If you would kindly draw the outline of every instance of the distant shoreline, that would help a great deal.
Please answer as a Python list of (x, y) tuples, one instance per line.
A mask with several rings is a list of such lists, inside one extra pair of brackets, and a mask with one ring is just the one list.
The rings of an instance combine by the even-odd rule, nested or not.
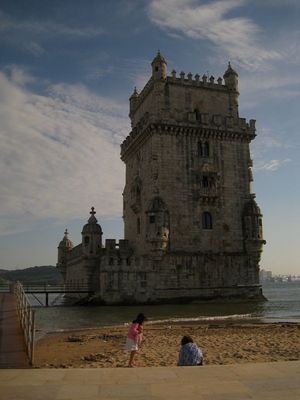
[[(300, 318), (276, 318), (272, 317), (268, 318), (264, 317), (248, 317), (242, 318), (227, 316), (229, 317), (222, 317), (185, 318), (172, 318), (160, 320), (151, 320), (147, 322), (147, 326), (156, 326), (170, 324), (175, 325), (210, 325), (214, 326), (219, 325), (230, 326), (249, 325), (253, 324), (257, 325), (270, 324), (283, 324), (300, 325)], [(45, 329), (36, 329), (37, 336), (36, 340), (38, 340), (46, 335), (55, 335), (59, 334), (103, 329), (110, 329), (119, 328), (121, 329), (128, 326), (129, 322), (126, 323), (108, 324), (101, 326), (86, 326), (44, 330)]]

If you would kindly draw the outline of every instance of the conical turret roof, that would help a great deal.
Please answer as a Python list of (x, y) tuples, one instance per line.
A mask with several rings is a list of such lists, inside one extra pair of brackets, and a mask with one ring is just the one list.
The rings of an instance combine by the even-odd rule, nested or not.
[(60, 242), (58, 247), (61, 248), (68, 249), (72, 249), (74, 246), (73, 242), (68, 238), (68, 231), (66, 228), (65, 230), (63, 239)]
[(102, 230), (101, 226), (96, 222), (98, 222), (95, 216), (96, 213), (94, 207), (91, 207), (90, 215), (91, 213), (91, 215), (89, 219), (88, 218), (88, 223), (84, 225), (82, 230), (82, 234), (102, 234)]
[(228, 66), (226, 71), (225, 72), (223, 76), (225, 78), (231, 75), (235, 75), (238, 76), (237, 72), (233, 69), (230, 62), (228, 62)]
[(248, 201), (247, 202), (244, 207), (244, 215), (247, 216), (258, 215), (262, 215), (261, 212), (261, 211), (255, 200), (255, 195), (252, 195), (251, 199)]
[(130, 95), (130, 100), (131, 98), (135, 98), (139, 97), (139, 94), (135, 86), (134, 89), (134, 90), (131, 96)]
[(153, 64), (158, 62), (167, 64), (167, 63), (164, 57), (161, 54), (159, 49), (157, 53), (157, 54), (153, 60), (151, 64), (152, 66)]

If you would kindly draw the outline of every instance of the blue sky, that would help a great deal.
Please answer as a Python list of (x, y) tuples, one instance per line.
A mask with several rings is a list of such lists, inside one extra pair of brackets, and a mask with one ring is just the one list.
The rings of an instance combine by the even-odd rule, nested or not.
[(264, 216), (264, 233), (266, 241), (261, 266), (276, 273), (300, 274), (300, 265), (298, 252), (300, 232), (299, 205), (300, 201), (299, 166), (300, 86), (300, 2), (296, 0), (230, 0), (212, 1), (190, 0), (116, 0), (110, 1), (52, 0), (1, 1), (0, 6), (0, 267), (16, 268), (56, 263), (56, 248), (66, 226), (74, 243), (79, 243), (81, 229), (89, 215), (90, 206), (94, 206), (106, 238), (123, 237), (122, 196), (124, 181), (124, 166), (119, 158), (119, 144), (130, 130), (128, 115), (128, 99), (135, 85), (140, 90), (150, 76), (150, 63), (159, 48), (168, 62), (168, 69), (202, 74), (208, 72), (217, 77), (223, 75), (229, 59), (239, 74), (240, 86), (240, 117), (257, 119), (257, 137), (251, 145), (252, 156), (254, 163), (254, 191)]

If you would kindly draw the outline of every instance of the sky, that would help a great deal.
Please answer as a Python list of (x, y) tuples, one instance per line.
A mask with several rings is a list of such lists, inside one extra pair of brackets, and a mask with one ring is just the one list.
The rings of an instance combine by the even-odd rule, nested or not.
[(120, 159), (120, 144), (130, 131), (128, 112), (128, 100), (135, 85), (140, 91), (151, 75), (151, 62), (159, 49), (168, 62), (168, 71), (173, 70), (218, 76), (223, 76), (229, 60), (239, 75), (240, 96), (239, 101), (240, 117), (257, 120), (257, 136), (251, 145), (254, 178), (253, 189), (263, 214), (264, 234), (266, 242), (260, 267), (278, 274), (300, 274), (300, 263), (298, 254), (300, 231), (300, 162), (299, 158), (300, 96), (300, 2), (296, 0), (114, 0), (108, 1), (102, 0), (0, 0), (0, 268), (24, 268), (37, 265), (55, 265), (58, 245), (66, 226), (75, 245), (81, 241), (81, 230), (89, 216), (90, 207), (94, 206), (106, 238), (123, 238), (122, 203), (125, 169)]

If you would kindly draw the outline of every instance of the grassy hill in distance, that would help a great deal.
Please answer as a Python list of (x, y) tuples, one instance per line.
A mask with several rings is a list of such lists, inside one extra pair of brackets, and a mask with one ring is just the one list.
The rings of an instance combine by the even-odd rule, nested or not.
[(20, 281), (21, 283), (28, 284), (30, 283), (35, 284), (43, 284), (56, 285), (63, 284), (62, 276), (59, 272), (56, 267), (52, 266), (36, 266), (31, 268), (12, 270), (0, 269), (0, 281), (6, 281), (13, 282)]

